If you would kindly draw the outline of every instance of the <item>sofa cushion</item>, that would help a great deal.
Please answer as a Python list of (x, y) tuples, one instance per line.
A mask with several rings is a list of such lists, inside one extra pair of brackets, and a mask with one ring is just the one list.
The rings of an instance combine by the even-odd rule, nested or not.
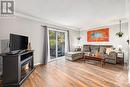
[(109, 56), (109, 53), (113, 51), (113, 49), (111, 48), (106, 48), (106, 52)]
[(90, 46), (91, 50), (99, 50), (99, 46), (97, 45), (92, 45)]
[(97, 54), (95, 53), (99, 52), (99, 46), (97, 45), (91, 45), (91, 53), (93, 54)]
[(85, 52), (90, 52), (90, 46), (88, 45), (84, 45), (83, 50)]
[(100, 47), (99, 52), (101, 54), (105, 54), (106, 50), (106, 48), (104, 47)]

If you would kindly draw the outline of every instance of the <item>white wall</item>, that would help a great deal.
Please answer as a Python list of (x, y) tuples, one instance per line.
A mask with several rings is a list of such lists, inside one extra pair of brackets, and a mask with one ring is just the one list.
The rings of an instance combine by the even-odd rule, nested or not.
[(29, 42), (31, 42), (32, 48), (34, 51), (35, 49), (34, 56), (34, 60), (35, 64), (40, 63), (41, 63), (42, 59), (43, 41), (43, 30), (41, 26), (41, 23), (27, 19), (19, 17), (12, 17), (4, 18), (4, 17), (0, 19), (0, 40), (7, 39), (9, 39), (9, 34), (12, 33), (17, 34), (24, 35), (29, 37)]
[[(128, 36), (129, 34), (129, 42), (130, 40), (130, 0), (126, 0), (126, 16), (128, 19), (129, 23), (128, 28), (129, 32)], [(129, 45), (129, 68), (128, 77), (129, 79), (128, 78), (130, 84), (130, 43)]]
[[(129, 76), (128, 74), (129, 78), (129, 84), (130, 82), (130, 42), (129, 45), (129, 74), (128, 72)], [(128, 33), (129, 37), (129, 42), (130, 40), (130, 11), (129, 14), (129, 35)], [(129, 4), (130, 4), (130, 3), (129, 2)], [(130, 10), (130, 9), (129, 8), (129, 10)]]
[(74, 51), (78, 44), (77, 36), (78, 37), (79, 36), (79, 32), (78, 31), (70, 30), (69, 29), (70, 42), (70, 51)]
[[(34, 51), (35, 49), (34, 56), (34, 63), (37, 64), (42, 63), (43, 57), (43, 53), (42, 53), (44, 49), (43, 48), (44, 34), (43, 36), (44, 29), (40, 26), (45, 24), (37, 21), (36, 21), (26, 18), (21, 17), (17, 17), (13, 16), (15, 17), (0, 17), (0, 41), (5, 39), (9, 39), (9, 34), (12, 33), (17, 34), (24, 35), (29, 37), (29, 42), (31, 42), (32, 48)], [(76, 31), (72, 30), (70, 30), (71, 31), (70, 34), (71, 41), (70, 39), (70, 44), (73, 43), (77, 42), (76, 41), (75, 38), (77, 38), (76, 35), (77, 37), (76, 33), (77, 35)], [(71, 45), (71, 50), (75, 49), (74, 48), (74, 45)], [(0, 51), (1, 53), (1, 49)]]
[[(122, 32), (124, 33), (123, 37), (119, 38), (119, 37), (115, 35), (118, 31), (119, 33), (119, 25), (118, 24), (109, 26), (105, 26), (108, 28), (109, 28), (109, 42), (87, 42), (87, 30), (82, 31), (81, 34), (82, 37), (81, 44), (85, 45), (83, 44), (91, 44), (96, 45), (94, 44), (101, 45), (99, 44), (103, 45), (101, 44), (106, 45), (114, 45), (112, 46), (117, 47), (117, 45), (122, 45), (123, 48), (121, 49), (124, 51), (125, 55), (125, 62), (128, 62), (128, 43), (126, 42), (128, 39), (128, 23), (123, 23), (122, 26)], [(103, 28), (102, 26), (101, 28)]]

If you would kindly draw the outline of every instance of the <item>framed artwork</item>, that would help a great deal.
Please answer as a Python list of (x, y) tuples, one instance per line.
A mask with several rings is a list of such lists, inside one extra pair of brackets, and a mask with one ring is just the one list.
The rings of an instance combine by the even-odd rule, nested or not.
[(89, 31), (87, 33), (87, 42), (108, 42), (109, 40), (109, 28), (102, 28), (104, 29), (100, 29)]

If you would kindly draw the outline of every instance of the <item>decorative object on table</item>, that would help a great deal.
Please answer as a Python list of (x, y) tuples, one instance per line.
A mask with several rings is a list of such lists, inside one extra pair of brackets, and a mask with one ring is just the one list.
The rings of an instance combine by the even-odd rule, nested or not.
[(90, 52), (84, 52), (84, 56), (90, 56)]
[(95, 56), (98, 57), (100, 57), (100, 53), (98, 52), (96, 52)]
[(122, 52), (122, 45), (117, 45), (116, 51), (118, 52)]
[(75, 48), (75, 52), (81, 51), (81, 48)]
[(94, 53), (90, 55), (94, 57), (96, 55)]
[(28, 49), (26, 50), (32, 50), (31, 43), (28, 43)]
[(104, 29), (100, 29), (89, 31), (87, 33), (87, 41), (90, 42), (108, 42), (109, 40), (109, 28), (102, 28)]
[(116, 36), (122, 37), (124, 33), (121, 31), (122, 26), (121, 25), (121, 20), (119, 20), (120, 24), (118, 25), (120, 25), (119, 29), (121, 30), (115, 34), (118, 35)]

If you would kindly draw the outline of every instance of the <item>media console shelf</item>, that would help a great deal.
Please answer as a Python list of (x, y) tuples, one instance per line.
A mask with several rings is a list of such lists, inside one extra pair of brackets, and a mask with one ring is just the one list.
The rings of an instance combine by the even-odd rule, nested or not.
[(3, 86), (6, 87), (20, 87), (20, 86), (28, 77), (34, 70), (35, 68), (34, 69), (33, 56), (33, 51), (26, 51), (28, 52), (24, 52), (19, 54), (14, 54), (10, 55), (12, 54), (7, 54), (4, 56), (3, 57)]

